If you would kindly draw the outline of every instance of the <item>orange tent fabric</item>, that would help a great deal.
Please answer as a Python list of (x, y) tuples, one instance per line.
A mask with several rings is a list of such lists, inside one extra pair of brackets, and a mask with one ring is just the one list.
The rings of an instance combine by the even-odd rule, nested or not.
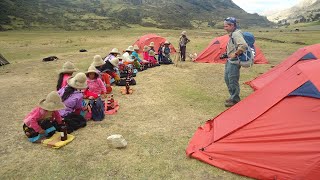
[[(203, 127), (199, 127), (192, 138), (186, 150), (187, 155), (217, 167), (239, 174), (257, 179), (283, 180), (292, 179), (300, 179), (317, 180), (320, 176), (320, 99), (320, 61), (311, 61), (307, 63), (295, 65), (273, 81), (230, 108), (211, 120), (207, 121)], [(304, 94), (299, 95), (302, 91), (307, 91), (311, 92), (312, 96)]]
[[(212, 40), (208, 47), (202, 51), (194, 61), (194, 62), (209, 63), (225, 63), (226, 61), (226, 59), (221, 59), (219, 58), (222, 54), (226, 52), (226, 47), (229, 40), (229, 36), (228, 35), (224, 35), (216, 38)], [(267, 64), (268, 62), (261, 50), (258, 46), (259, 45), (255, 44), (256, 54), (254, 61), (255, 64)]]
[[(141, 36), (133, 45), (133, 46), (136, 45), (138, 46), (140, 50), (139, 49), (139, 54), (143, 53), (143, 49), (145, 45), (147, 46), (151, 43), (149, 42), (154, 42), (154, 48), (156, 52), (155, 52), (156, 54), (160, 46), (160, 44), (165, 42), (166, 40), (166, 39), (162, 37), (155, 34), (146, 34), (148, 35)], [(171, 42), (169, 43), (171, 43), (169, 47), (170, 47), (171, 53), (175, 53), (176, 51)]]
[(294, 65), (298, 63), (304, 63), (310, 60), (313, 60), (320, 59), (320, 44), (316, 44), (314, 45), (308, 46), (301, 48), (295, 52), (290, 56), (284, 60), (278, 65), (267, 72), (258, 77), (253, 80), (247, 82), (245, 83), (249, 85), (255, 90), (259, 89), (261, 88), (273, 80), (281, 74), (289, 69)]

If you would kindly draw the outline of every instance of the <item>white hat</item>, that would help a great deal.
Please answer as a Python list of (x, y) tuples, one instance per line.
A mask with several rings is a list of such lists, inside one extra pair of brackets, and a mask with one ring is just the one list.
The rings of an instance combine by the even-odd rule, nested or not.
[(65, 106), (62, 101), (60, 96), (59, 95), (56, 91), (52, 91), (47, 95), (46, 99), (44, 99), (39, 102), (39, 106), (43, 109), (49, 111), (55, 111), (60, 110), (65, 108)]
[(186, 35), (186, 31), (182, 31), (181, 35)]
[(154, 42), (150, 42), (149, 47), (154, 47)]
[(110, 52), (110, 54), (120, 54), (119, 50), (117, 49), (119, 48), (113, 48)]
[(146, 45), (145, 45), (143, 49), (144, 52), (149, 51), (150, 48)]
[(72, 73), (77, 71), (79, 69), (76, 69), (73, 63), (69, 61), (68, 61), (64, 63), (61, 70), (60, 69), (60, 73)]
[(87, 87), (87, 78), (85, 74), (86, 73), (79, 72), (81, 73), (77, 73), (74, 77), (68, 79), (67, 82), (68, 85), (76, 89), (86, 89)]
[(155, 52), (151, 50), (149, 52), (149, 56), (155, 56)]
[(117, 67), (119, 63), (119, 59), (115, 57), (116, 58), (114, 58), (108, 61), (112, 64), (112, 65), (116, 67), (116, 65)]
[(138, 45), (134, 45), (133, 49), (135, 50), (139, 50), (139, 49)]
[(133, 46), (129, 46), (126, 50), (127, 51), (133, 52), (134, 50)]
[(88, 75), (88, 74), (93, 72), (94, 73), (98, 74), (97, 69), (96, 70), (95, 66), (91, 65), (88, 69), (88, 71), (84, 74)]
[(170, 42), (166, 40), (164, 43), (165, 44), (170, 44)]
[(93, 61), (91, 65), (96, 66), (94, 67), (100, 66), (106, 63), (102, 60), (102, 59), (100, 55), (95, 55)]

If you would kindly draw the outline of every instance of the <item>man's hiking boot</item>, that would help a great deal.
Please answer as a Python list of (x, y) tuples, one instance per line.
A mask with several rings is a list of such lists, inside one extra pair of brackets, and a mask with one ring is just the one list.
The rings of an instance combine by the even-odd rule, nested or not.
[(225, 100), (225, 103), (227, 103), (231, 101), (233, 101), (229, 98)]
[(227, 102), (225, 102), (225, 107), (231, 107), (237, 103), (238, 102), (235, 102), (231, 100)]

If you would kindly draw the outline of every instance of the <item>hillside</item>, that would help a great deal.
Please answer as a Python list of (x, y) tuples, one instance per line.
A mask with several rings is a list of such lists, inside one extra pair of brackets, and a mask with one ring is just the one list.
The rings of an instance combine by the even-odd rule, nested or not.
[(320, 0), (300, 0), (298, 4), (290, 8), (273, 14), (268, 16), (268, 20), (276, 22), (280, 24), (288, 24), (288, 23), (292, 24), (296, 24), (302, 22), (309, 22), (320, 21)]
[(123, 27), (127, 27), (133, 24), (163, 28), (189, 28), (205, 26), (214, 26), (222, 22), (223, 18), (229, 16), (234, 16), (238, 18), (242, 26), (269, 26), (270, 22), (264, 17), (254, 14), (248, 14), (230, 0), (137, 0), (31, 0), (2, 0), (0, 3), (0, 30), (40, 28), (58, 28), (67, 30), (116, 29)]

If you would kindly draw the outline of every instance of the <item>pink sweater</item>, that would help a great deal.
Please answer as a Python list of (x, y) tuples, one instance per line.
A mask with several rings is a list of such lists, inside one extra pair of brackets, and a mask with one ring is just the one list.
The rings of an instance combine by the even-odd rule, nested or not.
[(68, 74), (64, 74), (63, 79), (61, 86), (61, 88), (65, 87), (67, 84), (67, 80), (72, 76)]
[(148, 50), (147, 52), (143, 52), (143, 58), (144, 60), (148, 60), (149, 59)]
[[(38, 121), (43, 119), (45, 116), (47, 112), (47, 111), (39, 107), (36, 107), (25, 117), (24, 122), (28, 127), (32, 128), (37, 132), (39, 132), (41, 128), (38, 124)], [(62, 123), (62, 119), (58, 111), (54, 111), (52, 114), (52, 120), (57, 121), (58, 124), (60, 124)]]
[(102, 78), (99, 78), (92, 80), (88, 78), (87, 79), (88, 89), (89, 91), (99, 95), (106, 93), (106, 88), (101, 79)]
[(149, 57), (148, 61), (153, 64), (157, 64), (157, 61), (154, 56), (149, 56)]

